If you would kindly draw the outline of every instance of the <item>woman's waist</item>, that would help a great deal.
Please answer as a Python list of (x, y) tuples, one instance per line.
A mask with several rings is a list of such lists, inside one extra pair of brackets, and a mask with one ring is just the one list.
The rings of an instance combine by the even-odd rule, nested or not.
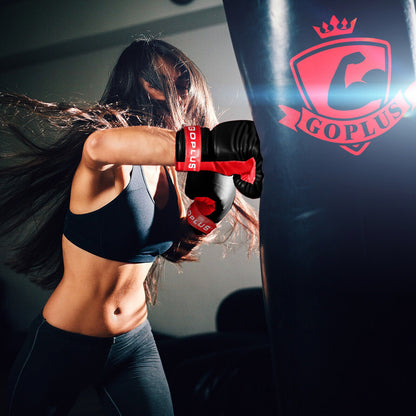
[(64, 274), (63, 279), (48, 300), (43, 311), (44, 318), (52, 325), (65, 330), (95, 336), (114, 336), (134, 328), (146, 319), (147, 313), (146, 297), (143, 285), (144, 277), (135, 275), (97, 276), (86, 275), (82, 278)]
[(147, 308), (145, 303), (133, 313), (125, 311), (119, 313), (115, 313), (110, 311), (100, 311), (96, 309), (89, 308), (85, 310), (74, 310), (62, 309), (56, 304), (50, 304), (48, 302), (42, 312), (44, 319), (52, 326), (63, 331), (96, 337), (111, 337), (120, 335), (128, 332), (142, 324), (147, 320)]

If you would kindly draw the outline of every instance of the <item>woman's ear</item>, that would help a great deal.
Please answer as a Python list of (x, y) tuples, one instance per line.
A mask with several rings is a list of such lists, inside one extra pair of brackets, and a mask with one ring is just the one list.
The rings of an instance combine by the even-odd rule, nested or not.
[(143, 79), (141, 79), (143, 86), (148, 93), (151, 98), (155, 100), (164, 101), (165, 101), (165, 97), (163, 93), (159, 90), (156, 89), (149, 84), (151, 83), (149, 83)]

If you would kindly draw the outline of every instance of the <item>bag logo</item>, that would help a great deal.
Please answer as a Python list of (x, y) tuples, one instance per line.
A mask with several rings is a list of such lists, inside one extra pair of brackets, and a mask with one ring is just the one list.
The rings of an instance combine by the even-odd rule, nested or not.
[[(305, 106), (300, 111), (284, 105), (278, 105), (285, 115), (279, 122), (295, 131), (301, 130), (307, 134), (321, 140), (336, 144), (353, 155), (361, 155), (374, 139), (394, 127), (407, 112), (416, 106), (416, 82), (412, 83), (404, 93), (400, 90), (389, 100), (391, 76), (391, 48), (387, 41), (373, 38), (355, 37), (340, 38), (340, 36), (351, 35), (357, 22), (357, 17), (350, 22), (344, 18), (341, 22), (333, 15), (329, 24), (323, 22), (321, 27), (312, 26), (316, 32), (324, 42), (300, 52), (290, 60), (291, 71)], [(334, 36), (338, 36), (338, 39), (325, 41)]]

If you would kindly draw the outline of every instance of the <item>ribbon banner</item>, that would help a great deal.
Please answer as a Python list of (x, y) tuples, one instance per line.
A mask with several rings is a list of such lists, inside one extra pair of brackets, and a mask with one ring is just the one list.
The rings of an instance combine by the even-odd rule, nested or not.
[(416, 105), (416, 80), (408, 87), (404, 95), (400, 90), (393, 99), (376, 112), (360, 118), (348, 120), (332, 119), (313, 112), (304, 107), (301, 111), (279, 104), (279, 108), (286, 114), (279, 122), (295, 131), (301, 130), (305, 133), (316, 138), (339, 145), (345, 150), (355, 155), (361, 155), (369, 145), (372, 139), (381, 135), (389, 130), (400, 121), (407, 112), (414, 109)]

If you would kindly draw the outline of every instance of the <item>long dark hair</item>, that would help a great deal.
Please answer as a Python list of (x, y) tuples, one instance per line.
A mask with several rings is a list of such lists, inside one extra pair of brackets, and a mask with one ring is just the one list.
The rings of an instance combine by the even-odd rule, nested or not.
[[(0, 93), (0, 120), (1, 126), (0, 159), (2, 163), (0, 167), (0, 235), (7, 235), (10, 255), (6, 263), (18, 272), (30, 275), (31, 280), (46, 289), (54, 289), (62, 278), (63, 266), (61, 241), (65, 214), (69, 206), (70, 189), (73, 176), (81, 159), (83, 146), (87, 137), (95, 130), (132, 125), (149, 125), (178, 130), (185, 125), (199, 125), (212, 128), (217, 122), (210, 94), (204, 77), (196, 65), (179, 50), (166, 42), (155, 39), (141, 39), (133, 42), (123, 51), (113, 70), (100, 102), (95, 105), (78, 105), (66, 103), (47, 103), (14, 93)], [(228, 238), (237, 226), (246, 232), (249, 250), (256, 248), (258, 223), (255, 211), (238, 194), (231, 212), (228, 231), (222, 241)], [(195, 260), (194, 249), (203, 239), (194, 233), (184, 219), (180, 238), (163, 257), (170, 261)], [(158, 276), (162, 265), (160, 257), (154, 264), (145, 281), (147, 299), (152, 302), (156, 300)], [(151, 98), (140, 80), (145, 81), (165, 95), (166, 101), (158, 101)], [(169, 68), (173, 68), (181, 74), (176, 81), (170, 76)], [(210, 239), (215, 239), (215, 233)]]

